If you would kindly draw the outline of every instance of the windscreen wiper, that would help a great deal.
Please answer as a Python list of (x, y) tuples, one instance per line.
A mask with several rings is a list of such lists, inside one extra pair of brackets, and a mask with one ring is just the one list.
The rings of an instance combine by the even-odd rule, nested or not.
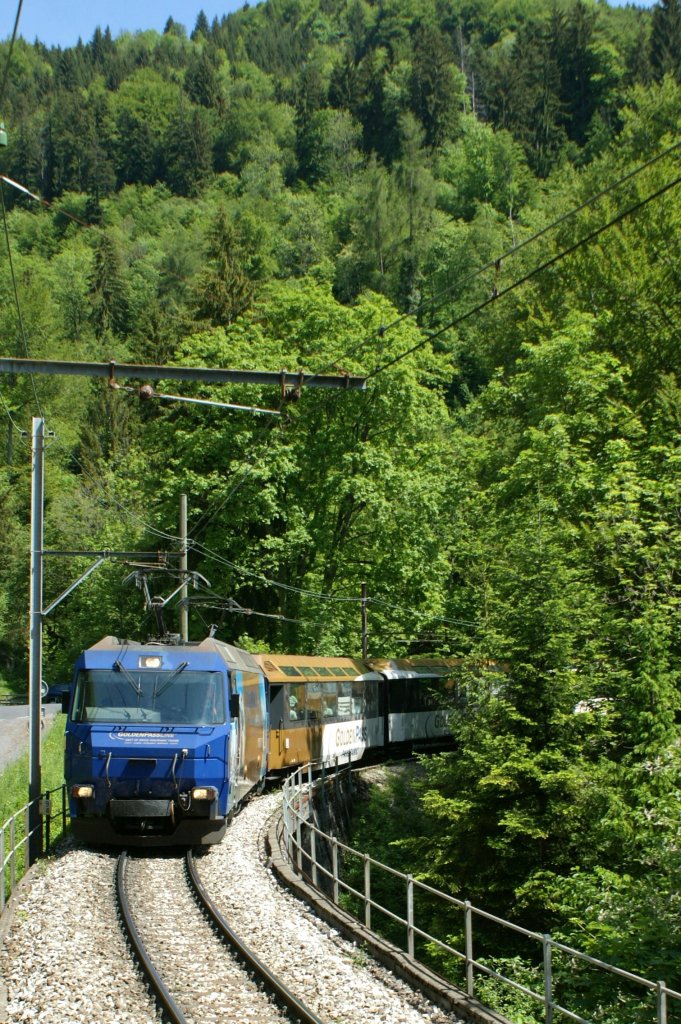
[(160, 687), (155, 691), (154, 698), (158, 698), (171, 686), (174, 681), (184, 670), (188, 666), (189, 662), (184, 660), (168, 678), (164, 680)]
[(113, 666), (114, 670), (120, 672), (132, 687), (139, 698), (142, 694), (142, 690), (141, 685), (137, 683), (135, 679), (119, 660), (116, 660)]

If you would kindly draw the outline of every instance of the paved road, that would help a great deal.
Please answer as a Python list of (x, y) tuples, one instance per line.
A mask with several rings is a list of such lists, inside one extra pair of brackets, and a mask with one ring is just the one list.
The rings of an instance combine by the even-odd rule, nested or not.
[[(28, 705), (0, 705), (0, 774), (11, 763), (28, 751), (29, 737), (29, 710)], [(55, 703), (43, 704), (44, 717), (46, 726), (53, 721), (54, 717), (61, 709), (60, 705)]]

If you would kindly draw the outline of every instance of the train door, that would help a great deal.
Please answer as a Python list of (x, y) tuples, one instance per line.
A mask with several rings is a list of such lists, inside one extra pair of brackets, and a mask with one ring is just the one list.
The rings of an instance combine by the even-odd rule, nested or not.
[(263, 676), (256, 672), (238, 671), (233, 673), (233, 697), (231, 703), (232, 717), (230, 723), (230, 777), (232, 781), (231, 792), (233, 796), (230, 805), (239, 801), (265, 777), (266, 764), (267, 711)]
[(244, 727), (242, 731), (242, 750), (244, 779), (249, 788), (258, 784), (265, 774), (266, 770), (267, 731), (268, 727), (264, 680), (260, 674), (255, 672), (242, 672), (243, 701), (242, 716)]

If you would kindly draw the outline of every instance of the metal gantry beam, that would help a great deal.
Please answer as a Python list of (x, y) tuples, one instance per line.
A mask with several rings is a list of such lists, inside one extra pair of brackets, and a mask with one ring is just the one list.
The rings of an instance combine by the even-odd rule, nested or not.
[(221, 368), (166, 366), (161, 365), (121, 363), (113, 361), (103, 363), (14, 358), (2, 357), (0, 361), (0, 373), (63, 375), (97, 377), (107, 378), (114, 383), (117, 378), (192, 381), (222, 384), (233, 383), (278, 386), (285, 390), (308, 387), (359, 390), (366, 390), (366, 378), (347, 374), (335, 375), (320, 375), (301, 372), (241, 370)]

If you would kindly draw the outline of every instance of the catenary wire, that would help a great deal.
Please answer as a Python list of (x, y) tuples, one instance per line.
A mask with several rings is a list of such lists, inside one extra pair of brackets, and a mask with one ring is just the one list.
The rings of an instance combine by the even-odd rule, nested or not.
[[(406, 357), (407, 355), (431, 341), (433, 337), (442, 332), (449, 329), (490, 303), (526, 281), (537, 273), (561, 259), (581, 245), (586, 243), (623, 218), (676, 184), (680, 179), (679, 178), (656, 193), (620, 214), (610, 222), (593, 232), (565, 251), (544, 264), (536, 268), (529, 274), (481, 305), (445, 327), (435, 335), (431, 335), (417, 346), (409, 350), (388, 363), (375, 369), (369, 376), (373, 377), (397, 361)], [(192, 546), (206, 557), (226, 565), (238, 572), (257, 578), (267, 585), (294, 592), (320, 600), (333, 601), (353, 602), (357, 603), (361, 598), (337, 597), (294, 587), (271, 580), (261, 574), (256, 573), (219, 556), (203, 545), (194, 545)], [(255, 469), (257, 461), (243, 474), (242, 478), (222, 501), (219, 507), (202, 517), (203, 525), (223, 508), (227, 502)], [(155, 529), (130, 510), (114, 499), (115, 504), (129, 515), (133, 517), (154, 535), (173, 541), (179, 541), (177, 536)], [(599, 193), (599, 197), (603, 195), (644, 168), (670, 152), (681, 144), (679, 143), (667, 151), (653, 158), (640, 168), (630, 173), (618, 182)], [(577, 211), (571, 211), (556, 222), (529, 239), (524, 240), (520, 245), (509, 251), (509, 255), (536, 238), (569, 216), (573, 215)], [(450, 621), (454, 624), (476, 625), (466, 620), (453, 620), (440, 619), (436, 621)], [(596, 198), (593, 197), (576, 210), (582, 209)], [(372, 599), (373, 603), (378, 603), (376, 599)], [(393, 606), (397, 611), (400, 606)], [(494, 266), (495, 261), (488, 266)], [(318, 374), (324, 371), (320, 370)]]
[(4, 105), (6, 90), (8, 79), (13, 49), (17, 35), (23, 2), (23, 0), (19, 0), (16, 13), (15, 20), (7, 57), (3, 74), (2, 83), (0, 86), (0, 113)]
[[(534, 269), (522, 278), (442, 329), (437, 334), (442, 333), (522, 284), (542, 270), (554, 264), (581, 246), (587, 243), (624, 218), (678, 184), (681, 178), (677, 178), (618, 215), (606, 224), (602, 225), (570, 247)], [(356, 603), (362, 599), (355, 597), (338, 597), (298, 588), (272, 580), (261, 574), (237, 565), (233, 562), (220, 556), (205, 546), (193, 543), (193, 548), (208, 558), (229, 567), (242, 574), (259, 580), (269, 586), (307, 596), (318, 600)], [(380, 367), (376, 368), (369, 376), (374, 376), (432, 340), (433, 334), (416, 346)], [(155, 535), (177, 542), (179, 538), (150, 526), (120, 503), (115, 503), (126, 512), (132, 515)], [(453, 624), (476, 625), (465, 620), (451, 620)], [(442, 618), (437, 621), (448, 621)]]
[[(4, 184), (0, 179), (0, 204), (2, 211), (3, 224), (8, 260), (19, 327), (24, 349), (27, 359), (30, 358), (27, 339), (21, 309), (11, 248), (4, 197)], [(31, 373), (30, 377), (35, 400), (40, 417), (44, 418), (36, 387), (34, 376)]]
[(368, 374), (366, 379), (370, 380), (422, 348), (437, 338), (524, 284), (541, 272), (556, 264), (571, 254), (646, 205), (681, 183), (681, 175), (635, 204), (620, 212), (611, 220), (595, 229), (562, 251), (540, 264), (516, 281), (489, 297), (484, 301), (430, 334), (415, 345), (375, 368)]
[(456, 281), (411, 311), (401, 315), (364, 338), (356, 345), (346, 350), (316, 372), (314, 376), (319, 376), (338, 363), (355, 355), (366, 345), (378, 338), (382, 338), (386, 332), (395, 328), (408, 319), (414, 319), (427, 310), (437, 310), (439, 306), (438, 300), (449, 296), (489, 270), (493, 269), (548, 233), (661, 160), (671, 155), (681, 147), (681, 140), (679, 140), (588, 198), (547, 225), (480, 267)]

